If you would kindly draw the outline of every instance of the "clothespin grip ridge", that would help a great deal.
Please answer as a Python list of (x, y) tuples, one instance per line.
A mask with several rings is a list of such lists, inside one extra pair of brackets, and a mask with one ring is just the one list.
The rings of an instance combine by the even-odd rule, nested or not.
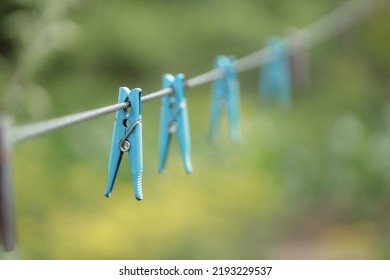
[(115, 120), (110, 154), (108, 168), (108, 181), (106, 189), (105, 196), (109, 197), (111, 194), (123, 155), (126, 151), (129, 156), (134, 192), (137, 201), (143, 199), (142, 182), (143, 164), (142, 141), (142, 122), (141, 99), (141, 89), (136, 88), (130, 91), (127, 87), (120, 87), (119, 92), (118, 103), (129, 102), (131, 107), (129, 113), (127, 109), (117, 111)]
[(215, 68), (219, 69), (224, 73), (223, 77), (216, 79), (213, 84), (212, 104), (211, 111), (211, 119), (209, 133), (209, 139), (213, 141), (215, 140), (219, 124), (220, 115), (223, 108), (227, 108), (229, 119), (229, 127), (231, 140), (235, 143), (239, 142), (241, 136), (239, 126), (239, 101), (240, 95), (239, 88), (239, 84), (236, 71), (234, 66), (235, 58), (231, 56), (229, 57), (220, 55), (215, 59)]
[(185, 95), (184, 74), (179, 74), (175, 76), (169, 74), (163, 75), (163, 88), (173, 88), (173, 93), (162, 97), (161, 115), (160, 126), (159, 144), (160, 158), (158, 171), (161, 173), (164, 169), (166, 164), (170, 142), (173, 134), (177, 134), (179, 146), (186, 172), (188, 173), (192, 173), (192, 168), (190, 152), (190, 135), (187, 105)]

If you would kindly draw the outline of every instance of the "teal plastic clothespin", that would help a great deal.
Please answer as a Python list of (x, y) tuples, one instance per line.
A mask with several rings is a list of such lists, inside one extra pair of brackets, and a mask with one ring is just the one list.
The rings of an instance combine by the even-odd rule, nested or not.
[(188, 113), (185, 94), (184, 74), (179, 74), (174, 77), (174, 76), (170, 74), (163, 75), (163, 88), (173, 88), (173, 94), (163, 96), (162, 100), (159, 143), (160, 153), (159, 172), (161, 173), (165, 167), (167, 159), (169, 146), (172, 135), (176, 133), (180, 149), (186, 172), (191, 174), (192, 168), (190, 153), (190, 133), (188, 117)]
[(128, 112), (129, 109), (120, 110), (116, 112), (116, 117), (114, 125), (113, 135), (108, 167), (108, 181), (106, 189), (105, 196), (109, 197), (111, 194), (121, 161), (124, 153), (128, 152), (129, 156), (134, 192), (136, 199), (140, 201), (143, 197), (142, 184), (143, 162), (142, 143), (142, 122), (141, 99), (141, 89), (136, 88), (130, 91), (127, 87), (121, 87), (119, 90), (119, 94), (118, 103), (130, 102), (130, 112)]
[(291, 74), (288, 48), (286, 43), (282, 39), (274, 38), (268, 41), (267, 46), (270, 57), (270, 61), (264, 64), (260, 76), (260, 98), (265, 104), (269, 104), (275, 94), (277, 104), (281, 107), (287, 109), (291, 108)]
[(224, 73), (223, 77), (216, 79), (213, 84), (213, 89), (210, 127), (209, 134), (209, 139), (213, 141), (215, 140), (218, 128), (219, 120), (221, 112), (224, 107), (227, 109), (229, 118), (230, 139), (235, 143), (239, 141), (241, 136), (239, 126), (239, 98), (240, 100), (239, 84), (236, 71), (234, 65), (235, 59), (234, 57), (218, 56), (215, 61), (215, 68), (219, 69)]

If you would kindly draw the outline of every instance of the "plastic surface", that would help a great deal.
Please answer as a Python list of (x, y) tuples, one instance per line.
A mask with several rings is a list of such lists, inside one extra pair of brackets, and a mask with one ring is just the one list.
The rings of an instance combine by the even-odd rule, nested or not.
[(268, 41), (267, 46), (270, 52), (270, 61), (263, 66), (260, 77), (260, 95), (261, 101), (265, 104), (271, 103), (273, 99), (276, 99), (276, 103), (281, 107), (287, 109), (291, 108), (291, 74), (288, 49), (286, 44), (282, 39), (274, 38)]
[[(118, 103), (130, 101), (131, 106), (130, 111), (126, 110), (120, 110), (116, 112), (116, 117), (114, 125), (111, 148), (108, 167), (108, 181), (106, 189), (105, 196), (109, 197), (111, 194), (123, 155), (127, 151), (123, 152), (120, 147), (121, 140), (126, 140), (131, 145), (128, 151), (135, 197), (139, 200), (143, 199), (142, 183), (143, 163), (142, 140), (142, 130), (141, 93), (141, 89), (132, 89), (131, 91), (125, 87), (121, 87), (119, 90), (119, 94)], [(123, 139), (129, 131), (130, 133), (126, 139)]]
[(187, 105), (185, 95), (184, 74), (179, 74), (174, 77), (172, 74), (166, 74), (163, 78), (163, 88), (173, 88), (173, 94), (167, 95), (162, 97), (161, 115), (160, 122), (159, 148), (160, 152), (159, 173), (163, 172), (167, 160), (170, 142), (171, 142), (172, 134), (176, 134), (186, 172), (188, 173), (192, 173), (192, 168), (190, 151), (191, 147), (190, 138), (190, 134)]
[(223, 70), (224, 76), (214, 81), (213, 86), (212, 102), (209, 135), (209, 139), (215, 141), (218, 130), (220, 119), (221, 111), (226, 108), (229, 118), (229, 128), (231, 141), (235, 143), (239, 142), (241, 135), (239, 125), (239, 107), (240, 99), (239, 84), (236, 72), (234, 66), (235, 59), (233, 57), (221, 56), (217, 56), (214, 67)]

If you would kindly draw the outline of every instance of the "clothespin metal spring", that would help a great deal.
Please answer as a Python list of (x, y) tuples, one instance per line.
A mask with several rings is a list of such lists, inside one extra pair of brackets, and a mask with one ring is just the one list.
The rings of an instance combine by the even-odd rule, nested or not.
[(178, 123), (175, 121), (177, 117), (181, 110), (187, 106), (187, 104), (185, 100), (183, 100), (175, 110), (172, 114), (170, 121), (169, 119), (168, 128), (168, 132), (171, 134), (177, 133), (176, 132), (178, 128)]
[[(142, 120), (140, 119), (137, 121), (136, 121), (123, 138), (119, 144), (119, 147), (122, 152), (126, 152), (130, 150), (131, 146), (131, 143), (127, 140), (130, 135), (134, 129), (135, 129), (138, 124), (142, 123)], [(123, 125), (127, 126), (126, 124)]]

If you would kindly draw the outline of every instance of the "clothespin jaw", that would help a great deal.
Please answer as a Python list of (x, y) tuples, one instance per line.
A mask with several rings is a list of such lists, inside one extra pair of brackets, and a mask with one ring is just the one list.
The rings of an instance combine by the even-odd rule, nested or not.
[(131, 90), (125, 87), (121, 87), (119, 90), (119, 94), (118, 103), (129, 102), (131, 107), (129, 114), (127, 109), (117, 111), (115, 120), (110, 154), (108, 168), (108, 181), (106, 189), (105, 196), (109, 197), (111, 194), (121, 161), (124, 153), (128, 151), (134, 191), (136, 199), (140, 201), (143, 197), (142, 184), (143, 162), (142, 143), (142, 123), (141, 100), (141, 89), (136, 88)]
[(235, 59), (234, 57), (218, 56), (215, 61), (215, 68), (219, 69), (224, 73), (223, 77), (216, 79), (213, 84), (212, 104), (211, 111), (211, 118), (209, 134), (209, 139), (213, 141), (215, 140), (218, 128), (220, 116), (223, 106), (227, 109), (229, 117), (229, 127), (231, 140), (235, 143), (239, 142), (241, 135), (239, 127), (239, 99), (240, 95), (239, 90), (239, 84), (236, 71), (234, 65)]
[(184, 74), (179, 74), (175, 76), (169, 74), (163, 75), (163, 88), (173, 88), (173, 93), (162, 97), (159, 143), (160, 156), (159, 167), (159, 173), (163, 172), (166, 164), (170, 142), (173, 134), (177, 134), (179, 146), (186, 172), (188, 173), (192, 173), (192, 168), (190, 152), (191, 145), (190, 142), (190, 135), (188, 115), (187, 105), (185, 95)]
[(267, 46), (270, 55), (269, 62), (265, 63), (261, 72), (260, 81), (260, 96), (263, 102), (266, 104), (270, 103), (273, 96), (275, 95), (277, 104), (281, 107), (287, 109), (291, 107), (291, 80), (289, 54), (287, 44), (282, 39), (274, 38), (268, 41)]

